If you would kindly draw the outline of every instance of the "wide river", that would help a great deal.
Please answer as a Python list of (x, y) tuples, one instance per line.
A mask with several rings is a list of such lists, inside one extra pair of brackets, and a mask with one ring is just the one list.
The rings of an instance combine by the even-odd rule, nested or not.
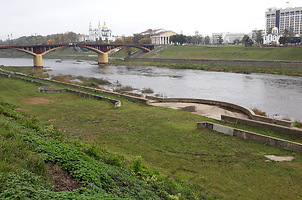
[[(270, 116), (275, 116), (279, 118), (289, 118), (293, 120), (302, 121), (302, 77), (294, 77), (278, 75), (262, 74), (243, 74), (219, 72), (212, 72), (199, 70), (177, 69), (171, 69), (152, 66), (99, 66), (93, 61), (83, 61), (79, 62), (74, 60), (62, 60), (62, 62), (57, 62), (53, 59), (43, 59), (45, 68), (53, 70), (47, 73), (51, 75), (66, 74), (107, 79), (111, 82), (118, 82), (125, 86), (130, 86), (137, 89), (152, 88), (155, 94), (160, 94), (165, 97), (202, 98), (229, 102), (239, 104), (252, 109), (255, 108), (264, 111)], [(32, 66), (32, 59), (20, 58), (0, 58), (0, 65), (11, 66)]]

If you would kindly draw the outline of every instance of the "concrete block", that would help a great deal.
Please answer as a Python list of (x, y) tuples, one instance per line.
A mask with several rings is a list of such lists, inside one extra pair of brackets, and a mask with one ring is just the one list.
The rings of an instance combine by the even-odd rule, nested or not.
[(222, 125), (217, 124), (213, 124), (213, 130), (221, 133), (233, 136), (234, 130), (234, 128), (227, 127)]

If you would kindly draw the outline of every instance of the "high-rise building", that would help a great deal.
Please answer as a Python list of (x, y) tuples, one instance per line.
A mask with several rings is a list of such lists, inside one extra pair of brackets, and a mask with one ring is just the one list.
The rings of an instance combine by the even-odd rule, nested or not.
[(298, 7), (294, 8), (287, 8), (283, 9), (271, 8), (268, 9), (265, 14), (266, 16), (266, 33), (271, 32), (272, 28), (277, 27), (279, 31), (280, 34), (283, 34), (286, 29), (288, 30), (292, 29), (295, 34), (297, 35), (301, 35), (302, 33), (302, 7)]

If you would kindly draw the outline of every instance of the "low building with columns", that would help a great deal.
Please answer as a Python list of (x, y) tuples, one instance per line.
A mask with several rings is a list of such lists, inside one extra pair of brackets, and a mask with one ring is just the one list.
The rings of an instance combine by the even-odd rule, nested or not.
[(142, 35), (149, 35), (151, 39), (151, 43), (157, 45), (163, 45), (170, 44), (172, 43), (170, 39), (171, 36), (176, 35), (178, 34), (172, 31), (167, 31), (163, 29), (148, 29), (148, 30), (141, 33), (139, 34)]
[(174, 32), (170, 31), (164, 31), (166, 32), (162, 32), (156, 35), (151, 36), (151, 42), (152, 44), (161, 45), (171, 44), (172, 43), (170, 39), (171, 36), (176, 35), (178, 35)]

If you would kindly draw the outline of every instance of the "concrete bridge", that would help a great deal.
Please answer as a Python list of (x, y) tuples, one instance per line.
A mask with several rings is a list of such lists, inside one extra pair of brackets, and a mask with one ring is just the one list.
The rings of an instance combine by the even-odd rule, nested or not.
[(20, 45), (4, 46), (0, 46), (0, 49), (10, 49), (24, 52), (33, 56), (33, 63), (34, 67), (43, 67), (43, 61), (42, 56), (48, 53), (56, 50), (61, 48), (74, 47), (86, 48), (97, 53), (98, 57), (98, 63), (101, 64), (107, 64), (108, 62), (108, 54), (113, 51), (119, 48), (128, 47), (132, 47), (140, 49), (146, 52), (150, 52), (154, 49), (154, 45), (128, 44), (109, 44), (77, 43), (70, 43), (68, 44), (50, 44), (28, 45)]

